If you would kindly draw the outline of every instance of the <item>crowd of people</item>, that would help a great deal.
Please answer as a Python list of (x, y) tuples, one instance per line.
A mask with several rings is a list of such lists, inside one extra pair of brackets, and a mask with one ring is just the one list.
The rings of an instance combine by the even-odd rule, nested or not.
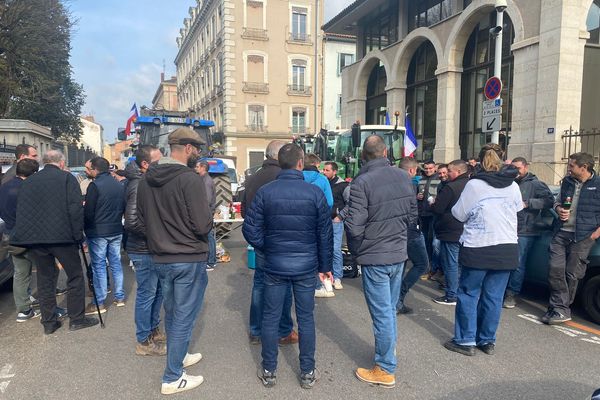
[[(294, 144), (276, 140), (267, 145), (263, 167), (247, 179), (242, 198), (243, 236), (254, 249), (256, 257), (248, 324), (249, 344), (261, 345), (262, 360), (256, 374), (266, 388), (277, 384), (278, 345), (299, 344), (300, 386), (310, 390), (320, 378), (316, 363), (315, 298), (327, 298), (342, 290), (344, 238), (354, 263), (361, 265), (364, 296), (372, 319), (375, 347), (373, 364), (354, 370), (358, 380), (388, 388), (395, 387), (397, 315), (413, 313), (406, 295), (419, 279), (437, 280), (445, 293), (432, 299), (437, 304), (455, 307), (455, 332), (443, 347), (464, 355), (493, 354), (502, 308), (514, 308), (520, 294), (529, 250), (544, 228), (541, 223), (543, 210), (553, 210), (558, 216), (550, 249), (550, 298), (548, 310), (541, 320), (548, 324), (559, 324), (571, 319), (570, 309), (579, 281), (585, 274), (588, 253), (600, 234), (600, 181), (593, 169), (594, 157), (583, 152), (570, 155), (567, 173), (556, 200), (548, 186), (531, 173), (525, 157), (506, 160), (500, 146), (491, 143), (482, 148), (478, 159), (456, 160), (441, 165), (428, 160), (421, 166), (414, 158), (403, 158), (397, 166), (389, 163), (385, 142), (376, 135), (366, 138), (362, 148), (362, 167), (351, 183), (337, 176), (338, 164), (321, 160)], [(4, 177), (0, 189), (0, 217), (7, 223), (3, 241), (8, 243), (15, 270), (14, 295), (18, 323), (40, 316), (33, 303), (38, 301), (44, 333), (53, 334), (68, 314), (70, 331), (94, 326), (107, 308), (110, 291), (116, 308), (126, 305), (121, 254), (122, 246), (134, 268), (136, 281), (135, 312), (136, 355), (167, 356), (160, 393), (171, 394), (199, 387), (204, 377), (187, 373), (185, 369), (201, 361), (202, 353), (189, 353), (189, 343), (202, 305), (210, 271), (216, 267), (214, 226), (215, 190), (206, 162), (198, 161), (202, 140), (192, 129), (180, 128), (168, 135), (169, 155), (164, 157), (156, 147), (142, 144), (118, 180), (111, 174), (109, 161), (98, 156), (85, 163), (90, 182), (83, 187), (66, 169), (64, 154), (52, 149), (43, 155), (41, 171), (34, 146), (17, 145), (17, 161)], [(61, 268), (67, 276), (67, 310), (57, 307), (57, 279)], [(84, 277), (81, 256), (86, 257), (86, 244), (92, 264), (87, 274), (93, 299), (86, 307)], [(32, 267), (37, 269), (37, 299), (31, 296)], [(164, 333), (160, 328), (160, 309), (164, 309)], [(297, 332), (292, 317), (292, 304), (295, 308)]]

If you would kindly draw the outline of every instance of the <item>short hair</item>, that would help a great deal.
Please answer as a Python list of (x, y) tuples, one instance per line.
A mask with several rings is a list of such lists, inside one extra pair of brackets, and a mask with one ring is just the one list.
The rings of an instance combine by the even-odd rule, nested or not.
[(92, 169), (94, 169), (101, 173), (108, 172), (110, 168), (110, 164), (108, 160), (102, 157), (95, 157), (90, 160), (90, 161)]
[(589, 172), (593, 172), (594, 162), (594, 158), (591, 154), (583, 152), (576, 152), (578, 153), (571, 154), (569, 157), (570, 160), (573, 160), (578, 167), (582, 167), (587, 164), (587, 169)]
[(384, 153), (387, 147), (386, 147), (385, 143), (381, 137), (377, 135), (371, 135), (365, 139), (362, 152), (363, 153), (363, 157), (367, 162), (375, 159), (384, 157)]
[(399, 168), (400, 168), (407, 171), (412, 168), (418, 168), (418, 161), (415, 159), (411, 157), (405, 157), (400, 160), (399, 164)]
[(529, 165), (527, 161), (524, 157), (514, 157), (516, 158), (512, 159), (512, 163), (517, 162), (519, 162), (526, 166)]
[(279, 151), (286, 143), (285, 141), (281, 140), (272, 140), (267, 146), (265, 156), (268, 159), (272, 159), (277, 160)]
[(484, 145), (480, 151), (479, 156), (481, 160), (481, 165), (484, 171), (491, 172), (497, 172), (501, 169), (504, 164), (502, 160), (504, 153), (500, 145), (493, 143), (489, 143)]
[(324, 165), (329, 166), (330, 166), (333, 171), (338, 171), (338, 164), (336, 162), (332, 161), (328, 161), (324, 163)]
[(299, 161), (303, 159), (304, 155), (302, 148), (297, 145), (293, 143), (287, 143), (279, 150), (277, 159), (278, 159), (279, 164), (282, 169), (292, 169), (296, 167)]
[(17, 163), (16, 170), (16, 175), (20, 177), (28, 177), (32, 175), (39, 170), (39, 162), (33, 159), (28, 159), (26, 158), (21, 160)]
[(437, 165), (438, 170), (443, 168), (447, 169), (448, 168), (448, 164), (444, 163), (440, 163), (439, 165), (438, 163), (438, 167)]
[(66, 159), (64, 155), (61, 151), (57, 150), (49, 150), (43, 155), (42, 160), (43, 164), (57, 164), (61, 162), (62, 161), (66, 161)]
[(311, 165), (320, 164), (321, 162), (321, 160), (316, 154), (312, 153), (306, 153), (304, 156), (304, 161), (305, 165)]
[(431, 165), (431, 164), (435, 165), (436, 163), (432, 160), (425, 160), (427, 161), (423, 162), (423, 166), (427, 165)]
[(17, 160), (22, 156), (28, 156), (29, 154), (29, 150), (30, 148), (34, 148), (34, 146), (27, 144), (20, 144), (15, 147), (15, 156)]
[(135, 161), (139, 168), (140, 167), (141, 167), (142, 162), (146, 162), (149, 164), (151, 161), (151, 153), (154, 151), (158, 150), (158, 148), (152, 145), (141, 145), (136, 151), (134, 155), (135, 157)]
[(208, 173), (209, 167), (209, 165), (207, 161), (205, 160), (200, 160), (199, 162), (198, 160), (197, 166), (199, 166), (205, 168)]
[(450, 166), (456, 167), (461, 173), (462, 174), (468, 172), (469, 167), (468, 169), (469, 164), (463, 160), (462, 160), (459, 159), (451, 161), (447, 166), (449, 167)]

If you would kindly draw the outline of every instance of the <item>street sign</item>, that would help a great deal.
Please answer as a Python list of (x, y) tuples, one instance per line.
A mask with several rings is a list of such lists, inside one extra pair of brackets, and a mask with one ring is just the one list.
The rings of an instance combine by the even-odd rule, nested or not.
[(502, 114), (502, 99), (500, 98), (498, 99), (485, 101), (483, 102), (482, 113), (482, 117), (487, 117), (491, 116), (500, 115)]
[(494, 76), (487, 80), (484, 89), (484, 93), (487, 99), (490, 100), (496, 99), (500, 94), (502, 90), (502, 82), (498, 77)]
[(492, 115), (494, 116), (483, 117), (482, 120), (482, 132), (491, 132), (500, 131), (501, 127), (501, 115)]

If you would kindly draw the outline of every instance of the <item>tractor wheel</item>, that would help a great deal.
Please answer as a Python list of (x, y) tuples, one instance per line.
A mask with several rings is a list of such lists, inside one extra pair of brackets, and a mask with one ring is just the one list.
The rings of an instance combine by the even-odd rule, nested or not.
[[(216, 207), (223, 205), (228, 208), (233, 199), (230, 180), (229, 176), (226, 174), (215, 174), (211, 176), (215, 184), (216, 202)], [(217, 237), (224, 237), (228, 235), (231, 229), (231, 223), (221, 223), (217, 225), (215, 233)]]

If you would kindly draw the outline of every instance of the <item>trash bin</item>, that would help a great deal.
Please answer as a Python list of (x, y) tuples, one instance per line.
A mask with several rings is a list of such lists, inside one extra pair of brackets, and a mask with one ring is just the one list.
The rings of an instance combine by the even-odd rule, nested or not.
[(247, 264), (249, 269), (255, 269), (255, 252), (253, 247), (249, 245), (247, 247)]

